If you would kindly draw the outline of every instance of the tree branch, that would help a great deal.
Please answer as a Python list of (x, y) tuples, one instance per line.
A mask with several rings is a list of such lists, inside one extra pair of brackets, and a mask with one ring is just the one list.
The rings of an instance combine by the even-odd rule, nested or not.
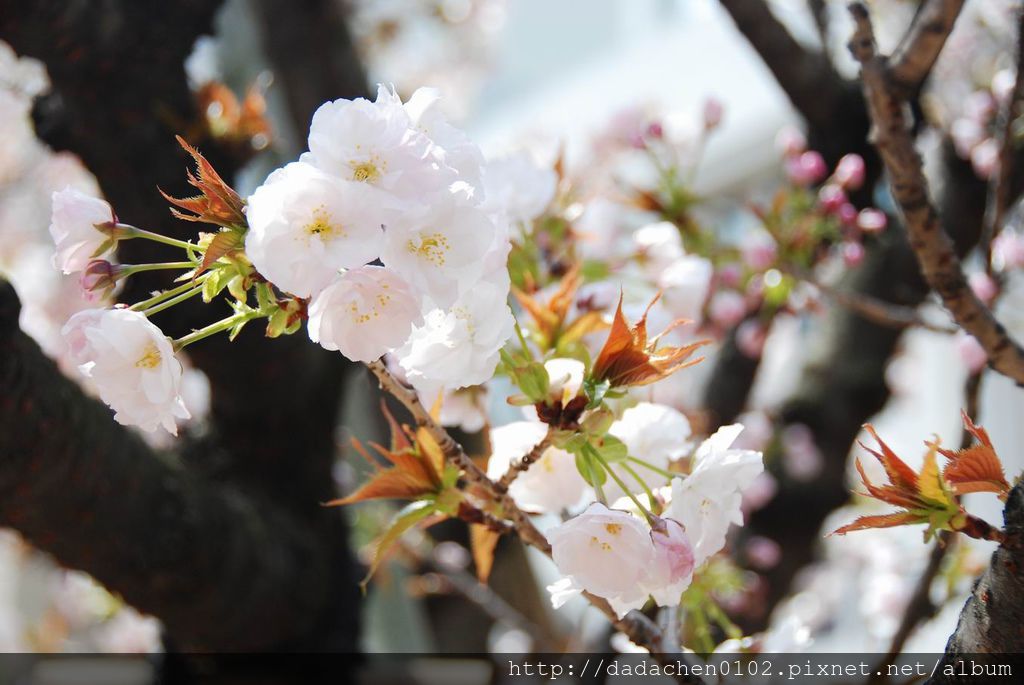
[(811, 127), (826, 130), (833, 126), (838, 101), (844, 98), (844, 84), (837, 76), (829, 60), (823, 52), (807, 50), (796, 41), (782, 23), (777, 19), (763, 0), (720, 0), (722, 7), (729, 13), (737, 28), (760, 55), (795, 108), (804, 115)]
[(927, 684), (978, 682), (976, 677), (946, 676), (944, 672), (946, 666), (953, 666), (955, 671), (959, 671), (958, 660), (965, 658), (977, 660), (979, 654), (996, 654), (1019, 653), (1021, 649), (1021, 628), (1024, 624), (1024, 551), (1024, 484), (1018, 483), (1010, 493), (1004, 513), (1006, 539), (993, 554), (988, 568), (978, 580), (961, 613), (957, 627), (947, 644), (945, 653)]
[(890, 59), (889, 77), (893, 86), (905, 97), (915, 96), (929, 75), (964, 4), (964, 0), (926, 0), (917, 14), (910, 28)]
[[(861, 64), (864, 93), (874, 125), (872, 138), (889, 173), (892, 194), (901, 210), (909, 237), (927, 283), (938, 293), (958, 324), (974, 336), (985, 350), (994, 369), (1020, 383), (1024, 383), (1024, 349), (1011, 339), (1003, 327), (969, 287), (953, 244), (943, 229), (930, 198), (921, 158), (914, 146), (906, 116), (907, 101), (895, 94), (890, 84), (886, 61), (876, 54), (873, 33), (867, 11), (862, 5), (854, 3), (850, 8), (858, 27), (850, 43), (851, 52)], [(924, 45), (934, 51), (937, 38), (933, 36)]]
[(0, 525), (14, 527), (35, 545), (55, 556), (60, 563), (88, 572), (142, 611), (158, 616), (184, 648), (208, 651), (258, 650), (286, 644), (313, 630), (334, 579), (331, 575), (330, 552), (308, 526), (274, 506), (257, 504), (236, 490), (219, 488), (185, 471), (168, 456), (154, 453), (138, 436), (111, 421), (110, 409), (83, 394), (17, 325), (20, 304), (12, 286), (0, 280)]

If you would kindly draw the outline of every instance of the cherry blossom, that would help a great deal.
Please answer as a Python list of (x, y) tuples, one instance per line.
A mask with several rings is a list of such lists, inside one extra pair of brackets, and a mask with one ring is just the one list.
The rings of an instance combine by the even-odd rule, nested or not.
[(558, 179), (556, 173), (550, 168), (538, 165), (527, 152), (522, 151), (489, 160), (485, 170), (484, 181), (487, 208), (493, 211), (501, 211), (507, 214), (511, 220), (519, 222), (529, 222), (540, 216), (554, 199)]
[(723, 548), (730, 524), (742, 525), (742, 493), (763, 470), (762, 456), (760, 452), (731, 448), (743, 428), (740, 424), (721, 427), (716, 433), (703, 442), (696, 452), (692, 471), (686, 478), (673, 478), (671, 489), (671, 501), (665, 513), (666, 517), (676, 520), (683, 525), (694, 547), (695, 566), (699, 567), (706, 559)]
[(352, 361), (371, 362), (404, 343), (409, 336), (413, 325), (422, 322), (421, 302), (406, 282), (389, 269), (376, 266), (366, 266), (344, 272), (310, 302), (308, 328), (310, 339), (329, 350), (337, 350)]
[(360, 97), (354, 100), (340, 99), (321, 105), (313, 115), (308, 138), (309, 151), (300, 158), (327, 172), (348, 180), (365, 183), (387, 191), (408, 202), (421, 204), (429, 194), (447, 189), (458, 178), (455, 169), (439, 164), (430, 139), (414, 128), (414, 123), (398, 98), (386, 87), (380, 85), (375, 103)]
[(441, 388), (454, 389), (480, 384), (490, 379), (499, 360), (499, 350), (513, 333), (514, 319), (507, 303), (508, 285), (503, 288), (487, 281), (480, 281), (469, 293), (462, 296), (452, 307), (445, 309), (438, 308), (425, 313), (423, 325), (415, 327), (408, 341), (394, 352), (408, 379), (421, 394), (434, 397)]
[(620, 616), (644, 603), (649, 593), (641, 587), (654, 560), (655, 550), (649, 527), (640, 519), (627, 512), (612, 509), (595, 502), (579, 515), (548, 531), (547, 536), (552, 548), (552, 559), (564, 579), (548, 588), (552, 595), (552, 603), (557, 608), (573, 596), (584, 590), (608, 599)]
[[(667, 470), (671, 461), (687, 454), (691, 432), (690, 423), (682, 413), (668, 406), (646, 402), (642, 402), (624, 411), (621, 418), (613, 423), (608, 432), (626, 445), (629, 455), (661, 470)], [(665, 485), (667, 478), (656, 471), (639, 464), (634, 464), (629, 468), (650, 487), (655, 488)], [(622, 480), (637, 492), (643, 488), (626, 469), (617, 464), (611, 466)], [(605, 487), (609, 497), (616, 497), (624, 493), (610, 481)]]
[(487, 214), (476, 208), (457, 204), (452, 196), (420, 212), (403, 217), (402, 226), (387, 230), (381, 258), (384, 264), (398, 272), (415, 287), (429, 295), (439, 307), (451, 306), (460, 293), (460, 289), (467, 290), (480, 277), (481, 263), (498, 228)]
[[(529, 469), (519, 475), (509, 488), (509, 493), (517, 504), (525, 510), (537, 513), (557, 512), (566, 509), (572, 509), (581, 504), (587, 494), (592, 494), (589, 487), (578, 472), (573, 456), (561, 449), (549, 446)], [(534, 421), (518, 421), (491, 430), (490, 437), (493, 451), (488, 460), (487, 473), (490, 478), (499, 479), (509, 468), (532, 450), (543, 438), (547, 431), (547, 425)]]
[(146, 431), (154, 431), (159, 425), (173, 435), (177, 432), (175, 420), (190, 418), (181, 395), (182, 366), (175, 357), (170, 340), (141, 313), (126, 309), (103, 310), (84, 310), (71, 317), (62, 331), (72, 357), (82, 374), (88, 377), (97, 389), (102, 400), (115, 411), (115, 420), (123, 424), (136, 426)]
[(100, 249), (110, 240), (110, 236), (101, 231), (99, 227), (106, 225), (112, 225), (115, 220), (111, 206), (105, 201), (81, 192), (69, 186), (60, 191), (54, 192), (52, 198), (52, 212), (49, 230), (56, 247), (56, 252), (53, 258), (53, 266), (68, 274), (83, 270), (92, 258), (100, 256)]
[(710, 290), (713, 266), (707, 259), (694, 255), (685, 255), (675, 260), (662, 271), (658, 279), (658, 284), (663, 293), (662, 301), (673, 316), (693, 321), (701, 321), (704, 304)]
[(579, 515), (548, 531), (547, 536), (552, 548), (552, 558), (563, 578), (548, 587), (555, 609), (584, 590), (605, 598), (620, 618), (631, 610), (642, 608), (650, 596), (660, 605), (677, 605), (682, 593), (690, 584), (694, 567), (694, 552), (687, 533), (678, 521), (657, 518), (654, 530), (640, 518), (630, 513), (594, 503)]
[(308, 298), (330, 283), (340, 268), (358, 267), (377, 258), (383, 241), (381, 222), (388, 202), (387, 196), (361, 184), (340, 180), (304, 162), (295, 162), (273, 172), (248, 200), (247, 219), (250, 227), (245, 240), (246, 252), (258, 271), (277, 286), (295, 295)]

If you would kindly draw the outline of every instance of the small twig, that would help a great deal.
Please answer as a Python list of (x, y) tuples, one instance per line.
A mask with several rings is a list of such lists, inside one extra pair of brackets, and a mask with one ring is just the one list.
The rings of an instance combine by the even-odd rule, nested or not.
[(1018, 26), (1016, 71), (1014, 86), (1008, 99), (1000, 113), (999, 124), (999, 160), (998, 167), (990, 182), (982, 235), (980, 242), (987, 270), (991, 274), (991, 243), (1002, 229), (1011, 200), (1010, 195), (1014, 172), (1015, 150), (1016, 146), (1013, 131), (1014, 122), (1021, 116), (1022, 102), (1024, 98), (1024, 17), (1024, 7), (1017, 12)]
[(958, 329), (929, 322), (922, 317), (916, 308), (901, 305), (878, 299), (862, 293), (841, 289), (825, 284), (808, 274), (794, 272), (793, 275), (820, 290), (839, 304), (848, 308), (874, 323), (895, 328), (904, 328), (914, 326), (930, 331), (947, 334), (954, 334)]
[[(849, 7), (857, 26), (850, 44), (851, 52), (862, 65), (861, 78), (873, 125), (872, 138), (889, 174), (892, 194), (902, 213), (910, 241), (926, 281), (939, 295), (957, 323), (976, 338), (986, 353), (992, 368), (1020, 383), (1024, 383), (1024, 350), (1015, 342), (968, 285), (952, 241), (942, 228), (937, 212), (929, 197), (928, 184), (923, 172), (921, 158), (914, 146), (908, 127), (905, 99), (894, 92), (886, 60), (876, 54), (874, 36), (868, 13), (863, 4), (855, 3)], [(936, 37), (932, 36), (922, 44), (934, 50)]]
[(914, 96), (929, 75), (964, 4), (964, 0), (925, 0), (908, 31), (890, 59), (889, 73), (892, 85), (899, 89), (904, 97)]
[(551, 432), (550, 427), (547, 433), (542, 440), (520, 459), (510, 464), (507, 470), (496, 483), (496, 487), (503, 492), (507, 492), (508, 488), (520, 474), (528, 470), (535, 462), (541, 458), (544, 453), (551, 445)]

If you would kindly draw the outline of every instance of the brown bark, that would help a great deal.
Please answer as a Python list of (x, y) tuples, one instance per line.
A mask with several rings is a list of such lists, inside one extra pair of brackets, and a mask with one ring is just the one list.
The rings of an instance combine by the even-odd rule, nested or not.
[[(959, 659), (976, 660), (983, 654), (1019, 654), (1024, 651), (1024, 485), (1018, 484), (1010, 493), (1004, 513), (1006, 539), (993, 554), (988, 568), (978, 580), (961, 613), (957, 627), (947, 644), (945, 653), (927, 684), (970, 683), (980, 682), (976, 677), (947, 676), (943, 672), (946, 666), (953, 666), (956, 673), (961, 670), (957, 663)], [(998, 664), (1001, 660), (997, 658), (992, 663)]]
[(12, 286), (0, 280), (0, 525), (17, 528), (31, 543), (53, 554), (61, 564), (87, 571), (139, 609), (158, 616), (183, 648), (207, 651), (257, 650), (291, 644), (316, 629), (333, 582), (330, 550), (307, 523), (273, 505), (261, 505), (234, 488), (217, 486), (184, 469), (171, 455), (155, 453), (140, 438), (111, 420), (109, 408), (89, 397), (61, 373), (30, 338), (18, 329), (19, 302)]
[[(174, 195), (188, 194), (184, 173), (188, 162), (173, 137), (197, 120), (193, 100), (185, 81), (183, 62), (197, 36), (209, 32), (218, 3), (194, 0), (170, 3), (111, 0), (98, 9), (93, 2), (43, 0), (31, 3), (4, 2), (0, 14), (0, 36), (17, 51), (41, 59), (49, 69), (54, 91), (36, 106), (37, 131), (54, 149), (74, 151), (97, 177), (104, 193), (123, 221), (176, 237), (193, 236), (197, 226), (173, 219), (157, 192), (157, 186)], [(254, 512), (286, 512), (302, 519), (306, 535), (314, 535), (329, 554), (325, 562), (334, 582), (315, 586), (322, 592), (315, 607), (307, 606), (317, 627), (310, 632), (281, 632), (281, 647), (354, 649), (358, 623), (356, 572), (346, 541), (346, 527), (340, 511), (319, 506), (334, 496), (331, 470), (335, 454), (334, 431), (339, 408), (344, 360), (310, 343), (302, 333), (275, 341), (264, 338), (258, 324), (253, 324), (233, 343), (217, 337), (190, 348), (191, 360), (211, 378), (212, 402), (208, 430), (198, 441), (185, 445), (182, 456), (193, 472), (238, 494)], [(157, 317), (156, 322), (171, 335), (180, 335), (228, 313), (225, 307), (191, 301)], [(174, 249), (141, 240), (124, 242), (120, 257), (126, 264), (168, 260)], [(131, 278), (122, 296), (130, 301), (167, 284), (162, 271)], [(296, 590), (269, 577), (257, 580), (271, 605)], [(208, 144), (203, 150), (226, 179), (231, 178), (239, 160), (225, 156)], [(55, 526), (49, 535), (35, 537), (46, 550), (52, 539), (67, 535), (66, 526)], [(97, 531), (95, 555), (105, 554), (108, 537)], [(242, 565), (246, 552), (231, 545), (224, 548), (239, 558), (224, 562)], [(348, 87), (362, 76), (354, 54), (348, 65), (357, 75), (341, 86)], [(169, 622), (174, 643), (190, 644), (189, 630), (176, 634)], [(121, 514), (128, 519), (136, 514), (126, 505)], [(216, 587), (201, 586), (193, 592), (214, 592)], [(333, 91), (322, 98), (348, 94)]]

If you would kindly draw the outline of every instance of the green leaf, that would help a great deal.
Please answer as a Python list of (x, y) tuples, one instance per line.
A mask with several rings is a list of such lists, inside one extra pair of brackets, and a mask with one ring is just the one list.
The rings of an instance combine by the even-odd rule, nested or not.
[(584, 380), (583, 389), (588, 399), (586, 409), (594, 409), (599, 406), (607, 395), (611, 387), (610, 381), (606, 379), (598, 381), (593, 378), (589, 377)]
[(607, 479), (607, 474), (604, 470), (589, 453), (587, 450), (582, 450), (576, 454), (575, 459), (576, 467), (583, 478), (587, 483), (593, 487), (598, 487), (603, 486)]
[(628, 448), (621, 440), (612, 435), (607, 435), (600, 439), (600, 444), (594, 445), (594, 449), (596, 449), (604, 460), (609, 463), (624, 461), (628, 456)]
[(418, 500), (410, 503), (398, 512), (391, 521), (388, 528), (382, 536), (376, 541), (374, 555), (368, 572), (360, 584), (364, 591), (369, 580), (374, 575), (380, 564), (386, 551), (407, 531), (417, 524), (431, 515), (437, 510), (434, 502), (430, 500)]

